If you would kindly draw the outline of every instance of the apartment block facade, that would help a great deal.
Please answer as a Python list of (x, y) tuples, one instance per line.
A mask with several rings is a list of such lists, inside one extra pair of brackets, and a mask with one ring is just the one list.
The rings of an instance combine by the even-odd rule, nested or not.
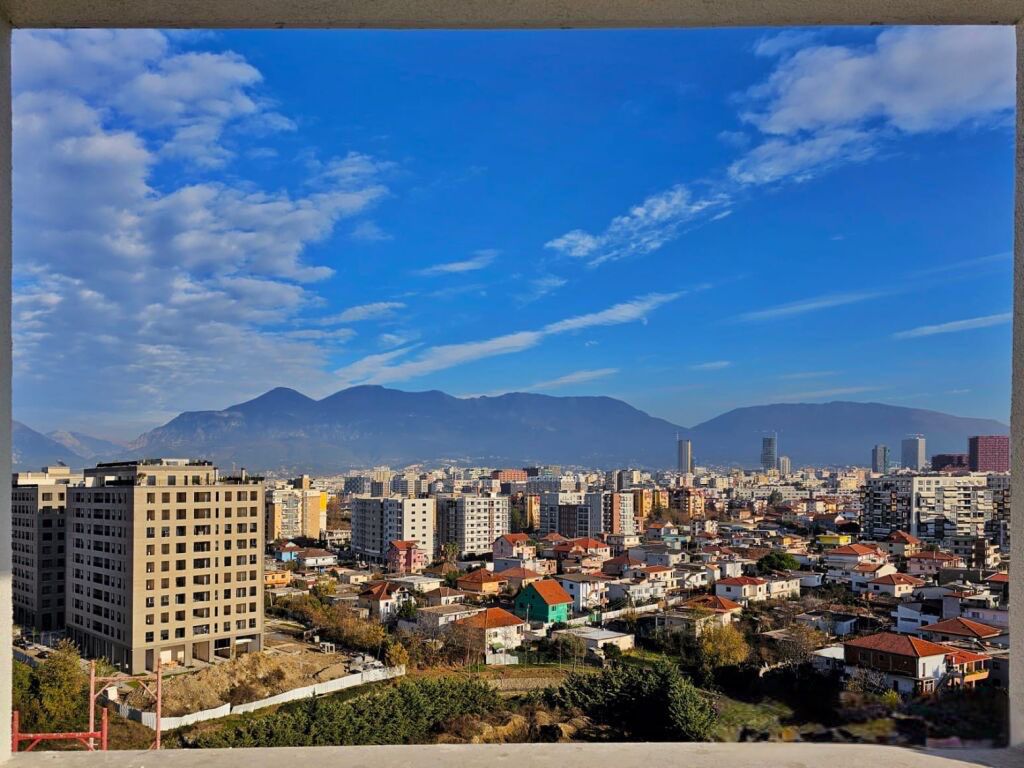
[(227, 658), (262, 648), (263, 612), (264, 489), (262, 477), (221, 477), (213, 464), (182, 459), (159, 459), (101, 464), (85, 471), (85, 484), (69, 488), (67, 507), (67, 631), (87, 656), (105, 657), (119, 668), (134, 674), (154, 669), (157, 663), (188, 666), (196, 659), (210, 662), (215, 657)]
[(431, 557), (437, 550), (435, 532), (436, 500), (432, 498), (405, 498), (397, 496), (360, 496), (353, 498), (351, 508), (352, 548), (354, 554), (370, 562), (377, 563), (386, 563), (389, 543), (396, 540), (417, 542)]
[(437, 534), (438, 548), (449, 542), (455, 543), (461, 556), (476, 556), (492, 553), (494, 540), (510, 532), (510, 501), (508, 496), (494, 494), (460, 495), (440, 494), (436, 497), (437, 511)]
[(280, 482), (266, 490), (266, 536), (271, 540), (303, 537), (316, 540), (327, 527), (327, 493), (312, 487), (309, 476), (303, 476), (287, 482)]
[(882, 540), (894, 531), (901, 530), (924, 539), (940, 540), (952, 536), (981, 535), (994, 512), (993, 493), (989, 486), (988, 476), (984, 474), (950, 475), (928, 474), (896, 474), (870, 478), (864, 487), (861, 518), (862, 531), (867, 539)]
[(43, 467), (41, 472), (15, 473), (12, 478), (12, 590), (14, 622), (24, 627), (44, 632), (63, 629), (65, 625), (66, 516), (66, 499), (69, 485), (81, 481), (82, 476), (63, 466)]

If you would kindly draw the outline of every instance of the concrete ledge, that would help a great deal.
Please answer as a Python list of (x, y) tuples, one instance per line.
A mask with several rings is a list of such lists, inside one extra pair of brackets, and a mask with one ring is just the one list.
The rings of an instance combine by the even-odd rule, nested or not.
[(26, 753), (15, 755), (11, 764), (17, 768), (190, 768), (200, 763), (206, 768), (235, 768), (242, 759), (248, 768), (275, 767), (284, 765), (343, 766), (347, 768), (407, 768), (414, 765), (442, 765), (448, 768), (589, 768), (602, 764), (619, 768), (650, 768), (654, 766), (684, 766), (688, 768), (755, 768), (864, 768), (870, 766), (889, 768), (966, 768), (978, 765), (1005, 768), (1024, 766), (1024, 752), (1017, 750), (956, 750), (929, 752), (894, 747), (865, 745), (746, 743), (740, 744), (696, 743), (629, 744), (530, 744), (269, 748), (244, 750), (168, 750), (157, 752), (114, 751), (103, 753), (72, 752)]
[(656, 27), (907, 24), (1014, 24), (1024, 18), (1024, 4), (1019, 0), (539, 0), (424, 0), (414, 3), (403, 0), (121, 0), (0, 0), (0, 11), (16, 27), (239, 27), (262, 28), (305, 27), (463, 28)]

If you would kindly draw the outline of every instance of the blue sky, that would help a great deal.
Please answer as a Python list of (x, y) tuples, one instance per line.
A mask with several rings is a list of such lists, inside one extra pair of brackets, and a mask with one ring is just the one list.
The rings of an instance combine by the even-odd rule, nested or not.
[(1007, 420), (1010, 368), (1013, 34), (1004, 28), (871, 29), (803, 31), (300, 32), (15, 32), (15, 413), (30, 426), (130, 438), (184, 410), (225, 407), (282, 384), (318, 397), (360, 382), (472, 395), (524, 390), (555, 394), (608, 394), (686, 426), (738, 406), (783, 401), (869, 400)]

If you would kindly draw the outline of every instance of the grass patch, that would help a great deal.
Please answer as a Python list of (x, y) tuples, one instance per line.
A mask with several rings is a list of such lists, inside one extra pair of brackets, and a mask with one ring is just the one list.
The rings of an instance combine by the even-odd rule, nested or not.
[(720, 715), (714, 731), (713, 740), (723, 742), (733, 742), (738, 741), (740, 734), (745, 727), (761, 732), (766, 732), (776, 739), (782, 734), (783, 723), (793, 715), (793, 710), (783, 703), (768, 699), (758, 703), (743, 702), (723, 695), (714, 695), (714, 704)]

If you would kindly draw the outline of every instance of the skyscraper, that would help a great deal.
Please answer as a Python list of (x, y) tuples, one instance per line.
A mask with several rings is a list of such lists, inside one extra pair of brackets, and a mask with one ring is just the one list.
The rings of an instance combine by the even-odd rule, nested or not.
[(690, 440), (678, 438), (677, 441), (677, 468), (680, 473), (693, 473), (694, 469), (692, 449), (692, 444)]
[(887, 446), (883, 444), (876, 444), (872, 450), (871, 461), (872, 471), (876, 473), (887, 473), (889, 465), (889, 454)]
[(790, 475), (792, 471), (791, 459), (787, 456), (780, 456), (778, 459), (778, 468), (781, 475), (786, 476)]
[(926, 455), (926, 441), (924, 437), (920, 435), (915, 435), (902, 440), (901, 447), (901, 464), (904, 469), (922, 470), (927, 466)]
[(777, 435), (773, 435), (762, 438), (761, 465), (765, 471), (777, 469)]
[(987, 436), (973, 436), (969, 438), (969, 467), (971, 471), (986, 472), (1010, 472), (1010, 459), (1009, 436), (989, 435)]

